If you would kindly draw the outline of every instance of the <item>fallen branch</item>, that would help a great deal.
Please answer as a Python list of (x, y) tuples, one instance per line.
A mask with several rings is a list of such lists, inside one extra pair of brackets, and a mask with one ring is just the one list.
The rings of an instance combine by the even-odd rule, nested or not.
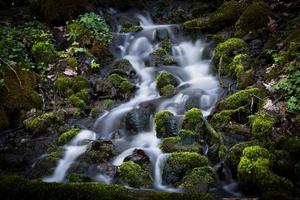
[(13, 72), (15, 75), (18, 81), (21, 88), (23, 89), (23, 86), (21, 81), (15, 69), (0, 57), (0, 61), (4, 64), (12, 71), (13, 71)]
[(206, 130), (214, 139), (218, 140), (220, 145), (224, 145), (224, 140), (223, 135), (219, 132), (218, 132), (211, 126), (212, 125), (208, 123), (206, 119), (204, 119), (204, 126)]

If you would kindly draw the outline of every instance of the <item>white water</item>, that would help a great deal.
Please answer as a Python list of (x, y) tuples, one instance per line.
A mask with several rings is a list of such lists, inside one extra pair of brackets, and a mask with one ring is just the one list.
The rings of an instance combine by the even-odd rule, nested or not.
[[(155, 77), (158, 71), (163, 69), (150, 66), (146, 66), (145, 62), (151, 52), (160, 46), (159, 42), (154, 40), (156, 32), (162, 28), (167, 30), (172, 41), (172, 55), (178, 64), (174, 66), (165, 66), (164, 69), (174, 74), (180, 81), (179, 91), (174, 97), (161, 99), (155, 111), (166, 109), (177, 115), (183, 115), (182, 109), (189, 98), (191, 94), (198, 94), (199, 106), (202, 109), (205, 116), (209, 115), (219, 97), (220, 89), (218, 81), (211, 73), (211, 66), (210, 61), (202, 59), (202, 54), (206, 44), (199, 40), (195, 42), (189, 41), (177, 41), (173, 30), (179, 27), (176, 25), (154, 25), (151, 19), (139, 15), (138, 17), (143, 28), (142, 31), (136, 34), (119, 34), (119, 37), (124, 37), (123, 43), (117, 45), (121, 51), (121, 58), (129, 60), (136, 72), (139, 78), (138, 89), (133, 98), (129, 101), (116, 107), (103, 115), (95, 123), (94, 127), (98, 138), (111, 139), (111, 134), (120, 129), (119, 124), (126, 114), (132, 110), (138, 108), (141, 103), (161, 98), (156, 88)], [(153, 167), (154, 181), (153, 186), (158, 189), (173, 192), (179, 192), (180, 190), (162, 185), (162, 179), (163, 167), (169, 155), (164, 153), (159, 149), (160, 140), (156, 136), (154, 124), (152, 116), (151, 123), (151, 131), (138, 133), (135, 137), (126, 137), (126, 132), (123, 138), (112, 140), (114, 144), (123, 151), (112, 160), (112, 164), (117, 166), (121, 165), (126, 157), (130, 156), (135, 149), (142, 149), (149, 158)], [(79, 145), (78, 142), (87, 139), (79, 134), (75, 139), (77, 143), (71, 142), (71, 144), (65, 147), (66, 150), (64, 158), (60, 160), (53, 176), (43, 179), (49, 182), (58, 182), (63, 181), (70, 166), (86, 149), (87, 145)], [(101, 182), (111, 183), (111, 178), (104, 174), (98, 174), (94, 179)], [(90, 132), (89, 139), (95, 139), (94, 133)], [(186, 86), (184, 90), (180, 90), (181, 86)]]

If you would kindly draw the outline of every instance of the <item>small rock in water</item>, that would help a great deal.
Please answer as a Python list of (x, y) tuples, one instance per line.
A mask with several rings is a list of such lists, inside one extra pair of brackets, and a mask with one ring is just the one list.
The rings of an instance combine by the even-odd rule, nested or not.
[(156, 39), (160, 41), (161, 40), (163, 40), (169, 37), (169, 34), (167, 29), (160, 29), (156, 31)]

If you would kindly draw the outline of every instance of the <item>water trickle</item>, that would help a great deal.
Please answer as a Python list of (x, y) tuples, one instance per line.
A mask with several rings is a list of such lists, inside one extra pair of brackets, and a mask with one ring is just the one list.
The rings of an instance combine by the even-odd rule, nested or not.
[[(180, 190), (168, 187), (163, 185), (162, 176), (163, 167), (169, 155), (164, 153), (158, 148), (161, 141), (156, 135), (153, 115), (150, 119), (150, 131), (144, 130), (133, 136), (126, 132), (122, 126), (121, 123), (127, 113), (135, 109), (140, 109), (140, 105), (151, 101), (158, 100), (155, 109), (151, 112), (156, 112), (165, 109), (169, 110), (176, 115), (182, 116), (185, 110), (185, 107), (190, 98), (194, 98), (199, 102), (197, 107), (201, 108), (205, 116), (209, 115), (219, 97), (220, 91), (218, 80), (211, 74), (211, 64), (209, 60), (203, 60), (203, 51), (206, 46), (206, 44), (200, 40), (194, 41), (178, 41), (176, 35), (178, 31), (178, 25), (155, 25), (149, 17), (138, 15), (143, 30), (138, 33), (133, 33), (125, 34), (116, 33), (116, 35), (123, 38), (121, 43), (116, 42), (116, 46), (120, 51), (120, 55), (117, 59), (126, 59), (131, 63), (139, 78), (138, 89), (132, 99), (105, 113), (95, 122), (94, 129), (98, 138), (111, 139), (111, 133), (121, 129), (124, 133), (122, 138), (112, 139), (113, 144), (122, 152), (111, 161), (112, 165), (119, 166), (124, 162), (125, 158), (131, 155), (135, 149), (143, 150), (145, 154), (149, 157), (153, 170), (154, 180), (153, 186), (157, 189), (172, 192), (179, 192)], [(70, 144), (65, 147), (65, 153), (64, 158), (60, 160), (52, 177), (45, 178), (44, 180), (50, 182), (63, 181), (70, 166), (85, 151), (88, 146), (81, 142), (86, 139), (97, 139), (92, 131), (82, 131)], [(169, 37), (172, 41), (172, 51), (171, 56), (176, 60), (177, 64), (170, 66), (165, 66), (155, 67), (146, 65), (148, 59), (151, 52), (160, 47), (160, 42), (155, 39), (156, 33), (161, 30), (167, 30)], [(177, 89), (178, 93), (174, 96), (169, 98), (161, 98), (156, 88), (155, 75), (162, 70), (166, 70), (175, 75), (181, 83)], [(106, 183), (111, 183), (111, 178), (104, 174), (98, 174), (93, 180)]]

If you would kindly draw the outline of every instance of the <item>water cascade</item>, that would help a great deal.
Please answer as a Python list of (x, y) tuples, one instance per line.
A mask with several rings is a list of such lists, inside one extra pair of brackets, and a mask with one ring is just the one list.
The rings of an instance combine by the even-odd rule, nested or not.
[[(134, 109), (141, 109), (141, 104), (156, 101), (156, 107), (155, 112), (162, 110), (169, 110), (176, 116), (182, 116), (185, 111), (185, 104), (189, 98), (193, 98), (197, 99), (198, 107), (202, 109), (204, 116), (208, 116), (211, 112), (220, 96), (221, 90), (217, 79), (212, 73), (212, 66), (210, 60), (204, 55), (207, 44), (201, 40), (191, 41), (179, 34), (181, 28), (177, 25), (155, 25), (149, 17), (138, 15), (143, 30), (136, 33), (115, 33), (118, 39), (115, 45), (120, 51), (119, 56), (115, 59), (127, 59), (133, 67), (138, 77), (137, 90), (134, 97), (122, 104), (105, 113), (95, 122), (93, 131), (82, 131), (69, 145), (65, 146), (65, 155), (59, 162), (53, 175), (43, 180), (50, 182), (59, 182), (63, 181), (72, 163), (86, 150), (87, 146), (84, 140), (94, 140), (97, 138), (111, 140), (120, 152), (111, 162), (112, 165), (118, 166), (122, 164), (125, 158), (131, 155), (135, 149), (142, 149), (151, 161), (153, 178), (153, 187), (157, 189), (174, 192), (180, 190), (164, 186), (162, 182), (162, 172), (164, 164), (167, 159), (169, 154), (164, 153), (160, 150), (159, 145), (161, 141), (156, 135), (153, 114), (150, 118), (150, 126), (149, 130), (144, 130), (135, 135), (129, 135), (123, 127), (118, 126), (124, 118), (126, 114)], [(161, 46), (160, 42), (156, 40), (156, 34), (162, 30), (166, 30), (172, 42), (172, 52), (170, 56), (174, 59), (176, 64), (172, 65), (155, 67), (148, 65), (146, 61), (151, 53)], [(164, 70), (172, 73), (180, 82), (179, 86), (176, 88), (177, 94), (169, 98), (162, 98), (157, 91), (155, 78), (158, 72)], [(93, 180), (110, 183), (110, 181), (106, 174), (97, 174)], [(116, 139), (112, 139), (112, 134), (122, 129), (121, 137)]]

